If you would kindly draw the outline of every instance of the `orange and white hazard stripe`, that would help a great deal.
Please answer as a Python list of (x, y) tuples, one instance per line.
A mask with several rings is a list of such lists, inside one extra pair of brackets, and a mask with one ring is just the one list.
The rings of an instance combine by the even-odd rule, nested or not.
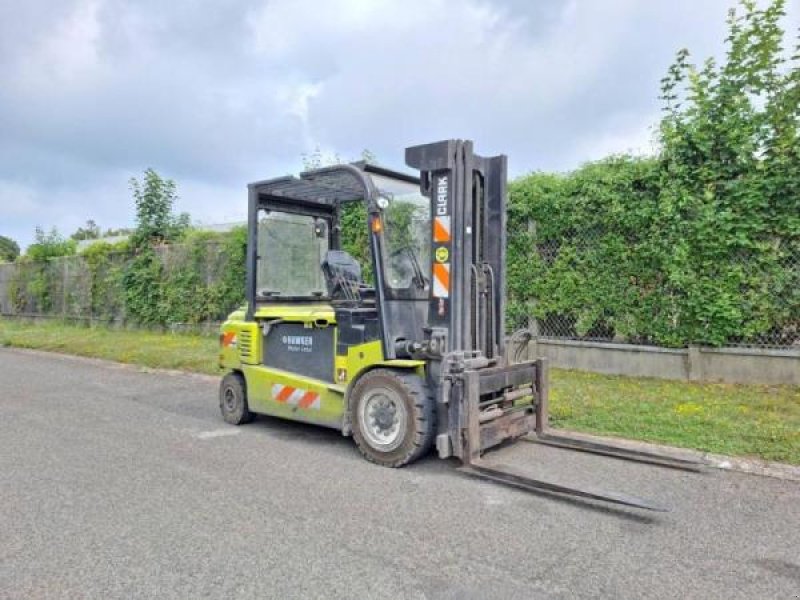
[(451, 239), (451, 219), (449, 215), (437, 216), (434, 219), (433, 238), (435, 243), (448, 243)]
[(297, 408), (319, 410), (321, 407), (321, 401), (319, 393), (314, 392), (286, 385), (276, 383), (272, 387), (272, 398), (279, 403), (297, 406)]
[(450, 263), (434, 263), (433, 268), (433, 296), (439, 298), (449, 298), (450, 278)]

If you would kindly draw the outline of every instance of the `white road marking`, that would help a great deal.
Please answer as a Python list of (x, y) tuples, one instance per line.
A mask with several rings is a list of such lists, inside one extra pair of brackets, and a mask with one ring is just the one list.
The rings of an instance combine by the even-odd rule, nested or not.
[(237, 435), (241, 433), (241, 429), (237, 428), (227, 428), (223, 429), (218, 429), (209, 431), (205, 431), (194, 434), (196, 438), (201, 439), (208, 439), (227, 436), (232, 436)]
[(504, 505), (508, 503), (507, 498), (502, 497), (500, 494), (496, 493), (488, 492), (484, 492), (483, 497), (484, 495), (483, 501), (486, 506), (499, 506)]

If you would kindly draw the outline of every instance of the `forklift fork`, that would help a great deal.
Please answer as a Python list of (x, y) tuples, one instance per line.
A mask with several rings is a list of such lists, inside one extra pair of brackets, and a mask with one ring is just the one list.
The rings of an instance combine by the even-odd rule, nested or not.
[(559, 448), (575, 450), (659, 466), (694, 471), (702, 469), (701, 463), (664, 454), (633, 450), (611, 445), (591, 442), (548, 432), (548, 379), (546, 358), (505, 367), (464, 369), (456, 381), (454, 399), (460, 408), (461, 419), (462, 443), (457, 452), (462, 462), (459, 472), (494, 482), (537, 493), (549, 493), (661, 512), (669, 510), (649, 500), (625, 494), (589, 488), (575, 488), (552, 482), (534, 479), (519, 471), (486, 461), (482, 456), (486, 450), (507, 440), (521, 439)]
[(546, 359), (536, 360), (537, 368), (535, 407), (536, 422), (534, 438), (527, 437), (522, 439), (529, 442), (537, 443), (557, 448), (573, 450), (664, 467), (697, 472), (703, 470), (703, 465), (696, 461), (676, 457), (666, 454), (635, 450), (617, 446), (575, 438), (562, 434), (551, 434), (549, 426), (549, 409), (548, 364)]

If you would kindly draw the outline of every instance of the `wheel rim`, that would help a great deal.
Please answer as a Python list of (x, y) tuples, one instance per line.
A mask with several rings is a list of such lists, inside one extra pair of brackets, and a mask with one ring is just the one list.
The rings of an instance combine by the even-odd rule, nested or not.
[(358, 414), (360, 429), (369, 445), (376, 450), (383, 452), (390, 452), (401, 445), (406, 433), (407, 413), (405, 405), (398, 393), (388, 387), (377, 387), (366, 392), (360, 402)]
[(237, 399), (234, 390), (229, 387), (225, 389), (223, 396), (223, 402), (225, 410), (230, 413), (235, 411), (237, 406)]

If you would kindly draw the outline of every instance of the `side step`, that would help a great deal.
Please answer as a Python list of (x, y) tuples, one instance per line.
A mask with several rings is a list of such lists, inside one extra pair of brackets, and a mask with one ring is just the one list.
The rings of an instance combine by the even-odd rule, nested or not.
[(582, 489), (572, 488), (549, 482), (533, 479), (517, 471), (496, 465), (488, 465), (481, 460), (477, 461), (473, 460), (471, 464), (466, 464), (458, 468), (460, 472), (494, 482), (536, 493), (552, 493), (572, 497), (576, 497), (659, 512), (668, 512), (669, 509), (657, 505), (648, 500), (629, 495), (586, 488)]
[(573, 450), (606, 456), (624, 460), (639, 462), (663, 467), (698, 472), (704, 471), (705, 464), (697, 461), (675, 457), (670, 455), (636, 450), (555, 434), (547, 433), (540, 433), (533, 437), (520, 438), (528, 442), (537, 443), (557, 448)]

